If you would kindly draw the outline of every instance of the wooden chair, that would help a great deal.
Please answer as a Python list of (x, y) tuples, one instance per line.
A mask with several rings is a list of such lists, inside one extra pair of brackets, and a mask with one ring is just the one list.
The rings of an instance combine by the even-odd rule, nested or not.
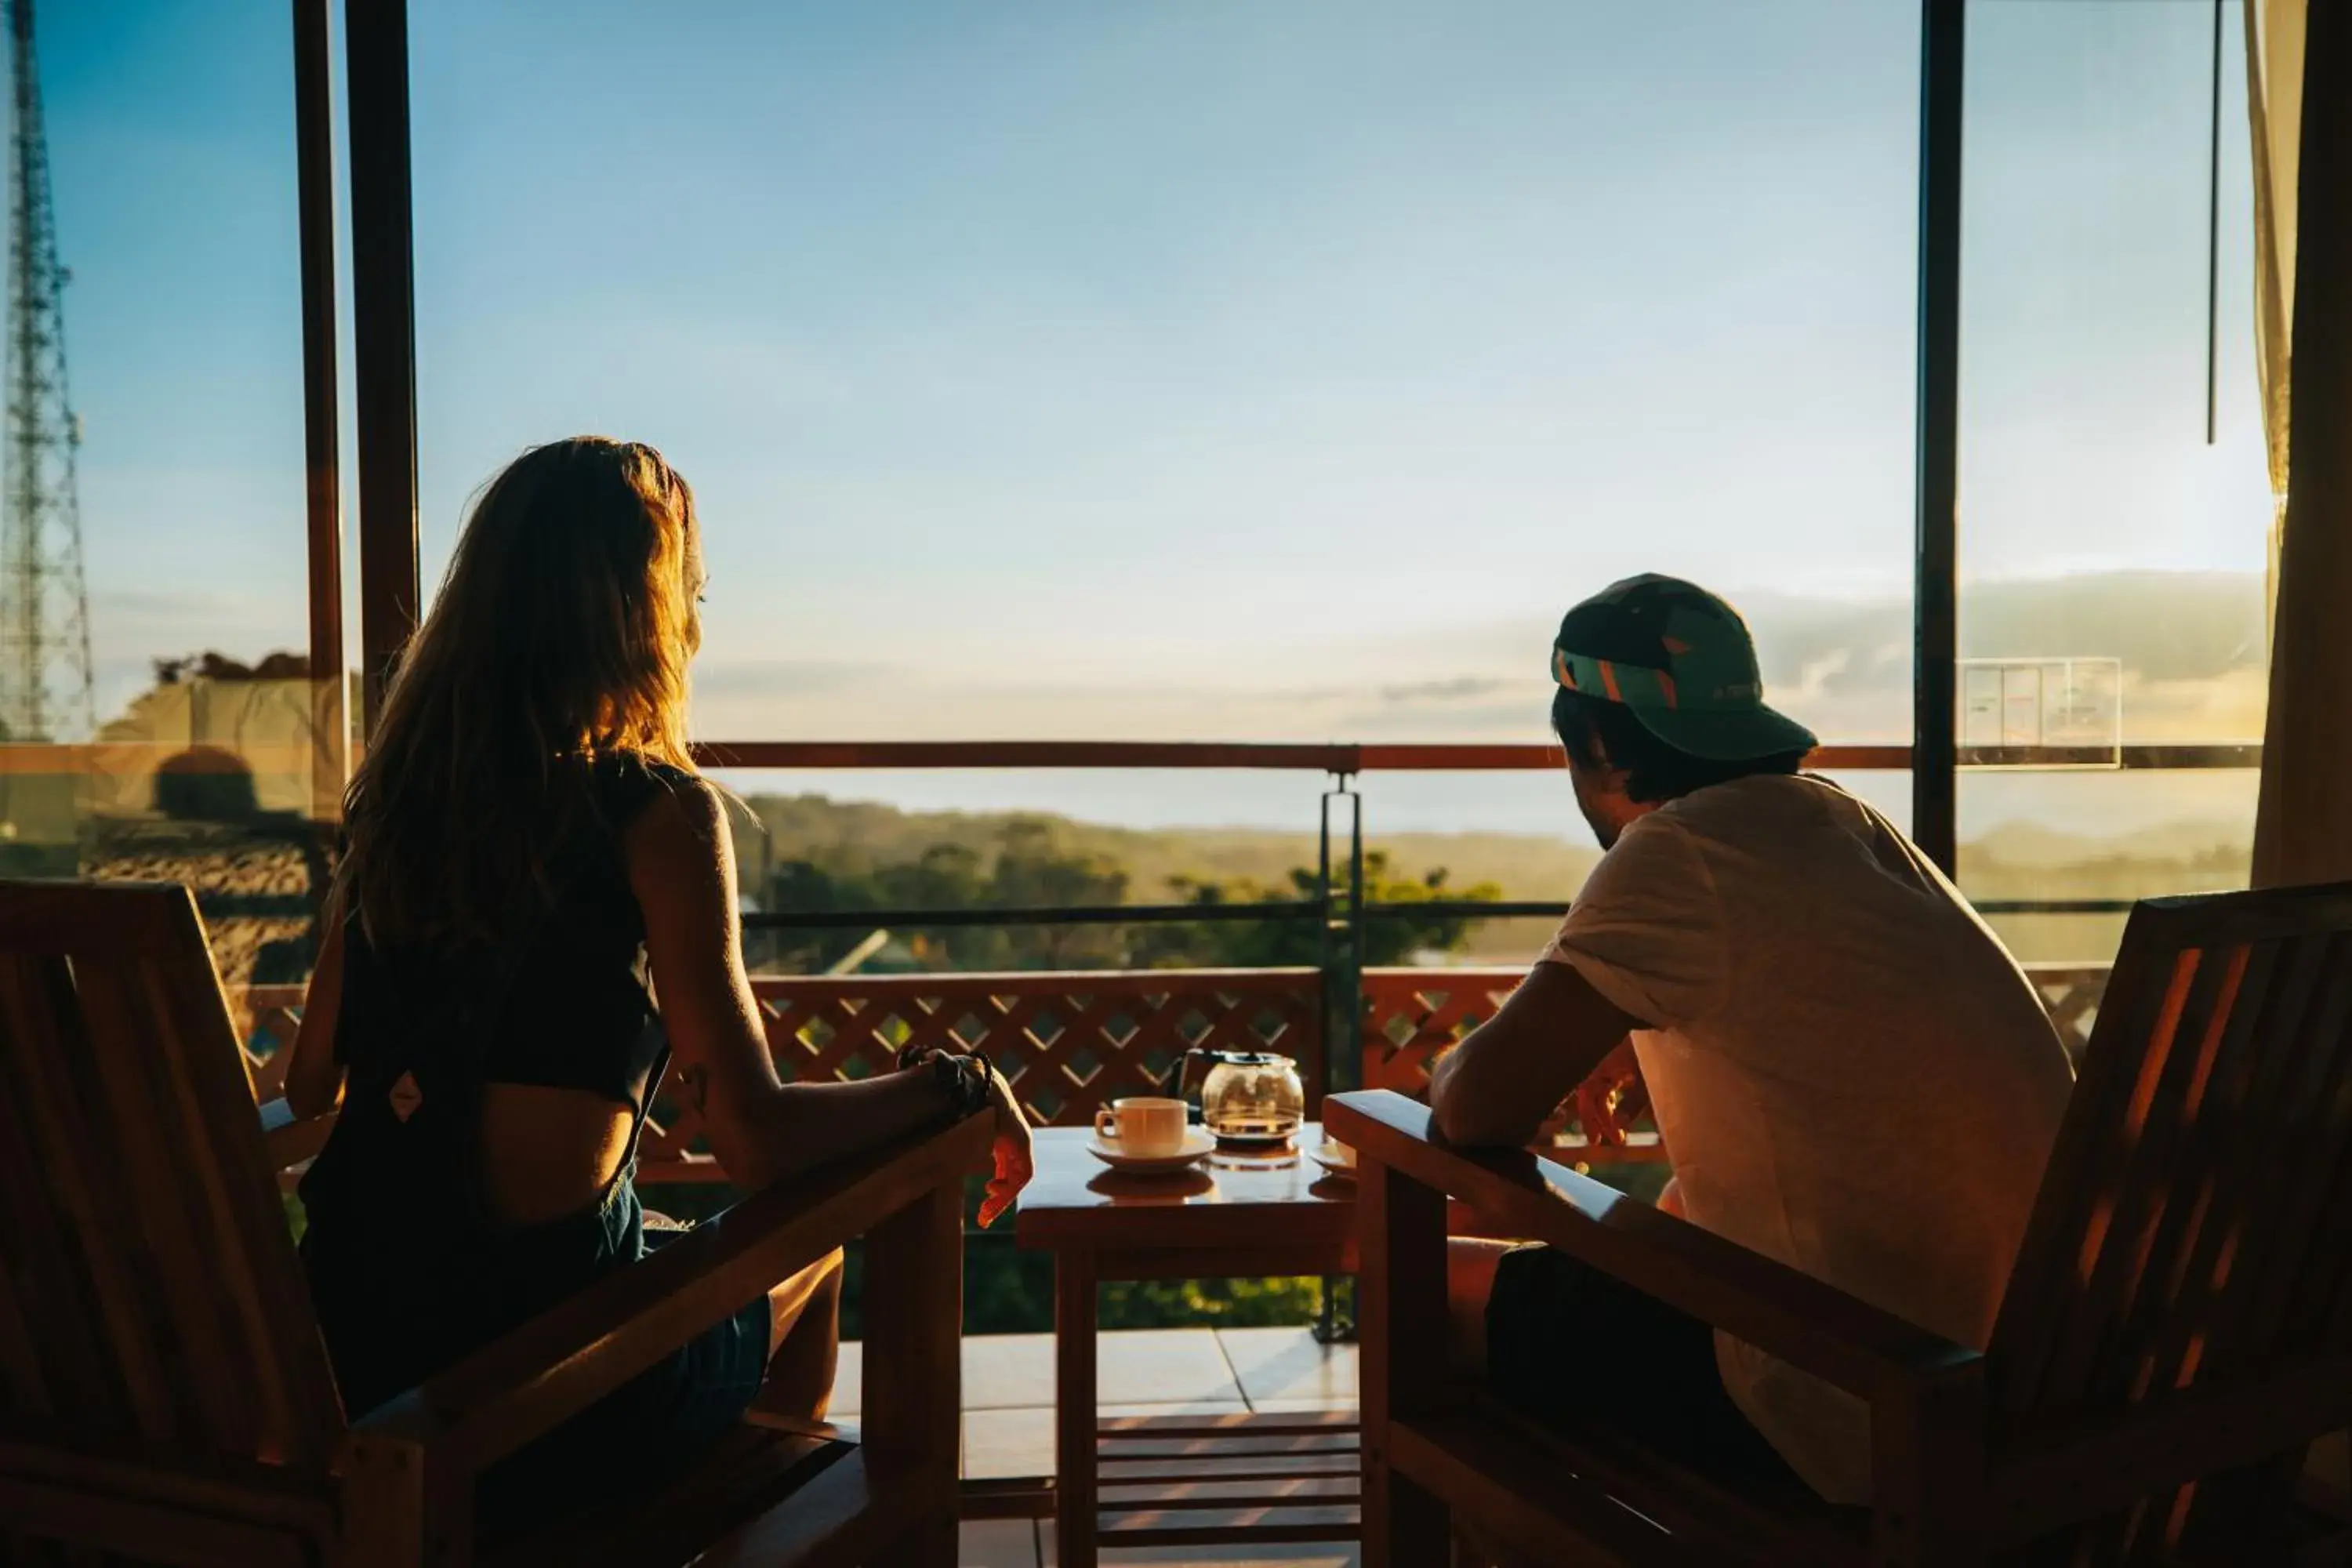
[[(769, 1189), (382, 1407), (348, 1422), (340, 1405), (225, 1004), (193, 900), (184, 888), (0, 882), (0, 1561), (131, 1559), (187, 1564), (463, 1565), (477, 1561), (469, 1496), (476, 1473), (590, 1404), (772, 1284), (853, 1237), (866, 1236), (865, 1445), (843, 1441), (832, 1428), (749, 1423), (669, 1490), (628, 1506), (604, 1505), (480, 1560), (557, 1563), (821, 1562), (952, 1565), (955, 1552), (962, 1176), (984, 1162), (992, 1130), (984, 1115), (804, 1180)], [(280, 1159), (314, 1150), (317, 1129), (294, 1125), (275, 1135)]]
[[(1951, 1343), (1813, 1279), (1525, 1153), (1464, 1154), (1430, 1142), (1427, 1110), (1385, 1092), (1332, 1097), (1326, 1125), (1359, 1151), (1367, 1565), (1444, 1563), (1451, 1521), (1535, 1563), (1962, 1564), (2347, 1562), (2346, 1540), (2297, 1502), (2304, 1448), (2352, 1415), (2352, 885), (2154, 900), (2136, 910), (1988, 1350)], [(1671, 1464), (1611, 1431), (1604, 1412), (1557, 1431), (1452, 1395), (1433, 1347), (1445, 1332), (1443, 1225), (1448, 1194), (1860, 1397), (1872, 1407), (1875, 1499), (1868, 1512), (1753, 1491)]]

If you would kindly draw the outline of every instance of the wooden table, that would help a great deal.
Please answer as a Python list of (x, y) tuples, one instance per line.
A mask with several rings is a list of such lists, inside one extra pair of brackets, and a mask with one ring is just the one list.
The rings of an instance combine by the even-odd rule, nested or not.
[[(1359, 1467), (1358, 1421), (1351, 1412), (1097, 1419), (1097, 1286), (1105, 1280), (1349, 1274), (1356, 1270), (1354, 1184), (1331, 1179), (1301, 1152), (1322, 1142), (1320, 1124), (1307, 1123), (1292, 1150), (1267, 1156), (1217, 1154), (1177, 1176), (1139, 1177), (1114, 1173), (1086, 1150), (1090, 1129), (1042, 1129), (1036, 1135), (1036, 1176), (1018, 1199), (1016, 1245), (1054, 1253), (1056, 1287), (1056, 1479), (1054, 1503), (1064, 1568), (1094, 1568), (1097, 1547), (1353, 1540), (1360, 1529), (1352, 1480)], [(1097, 1468), (1117, 1496), (1098, 1504)]]

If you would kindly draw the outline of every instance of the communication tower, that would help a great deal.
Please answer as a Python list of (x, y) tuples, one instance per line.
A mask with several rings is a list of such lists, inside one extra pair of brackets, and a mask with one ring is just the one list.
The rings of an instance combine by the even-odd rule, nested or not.
[(94, 728), (94, 690), (78, 494), (77, 455), (82, 431), (68, 398), (62, 297), (69, 274), (58, 261), (48, 162), (34, 37), (34, 0), (0, 0), (9, 41), (12, 96), (8, 171), (9, 231), (4, 440), (0, 440), (0, 739), (39, 742), (86, 739)]

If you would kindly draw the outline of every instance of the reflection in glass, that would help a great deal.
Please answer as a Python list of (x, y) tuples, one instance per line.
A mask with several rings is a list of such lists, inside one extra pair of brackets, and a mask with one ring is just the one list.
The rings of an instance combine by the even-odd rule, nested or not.
[[(183, 882), (195, 893), (222, 978), (240, 1004), (252, 984), (299, 984), (308, 974), (344, 765), (342, 671), (313, 671), (307, 652), (308, 589), (290, 21), (287, 6), (260, 0), (200, 5), (169, 1), (136, 6), (40, 5), (34, 47), (45, 117), (55, 257), (55, 317), (11, 316), (10, 367), (38, 346), (57, 393), (72, 400), (36, 472), (12, 446), (0, 506), (12, 538), (43, 522), (51, 633), (68, 626), (55, 604), (70, 579), (58, 526), (68, 476), (81, 533), (75, 614), (86, 609), (89, 707), (0, 734), (0, 872)], [(10, 247), (10, 298), (45, 287), (43, 245), (21, 233)], [(0, 605), (0, 644), (23, 639), (33, 622), (21, 592)], [(69, 659), (49, 668), (51, 695), (79, 688)]]
[[(2214, 32), (2211, 7), (2022, 0), (1969, 11), (1962, 298), (1960, 604), (1962, 745), (1997, 750), (1960, 780), (1962, 887), (1975, 899), (1998, 904), (2124, 899), (2243, 882), (2254, 795), (2252, 771), (2117, 772), (2133, 746), (2218, 746), (2260, 740), (2265, 700), (2264, 579), (2271, 505), (2253, 352), (2251, 183), (2242, 36), (2234, 9), (2221, 32), (2218, 254), (2209, 239)], [(2028, 958), (2105, 961), (2122, 929), (2119, 914), (1995, 914), (1995, 927)], [(2208, 274), (2219, 266), (2217, 425), (2207, 443)]]

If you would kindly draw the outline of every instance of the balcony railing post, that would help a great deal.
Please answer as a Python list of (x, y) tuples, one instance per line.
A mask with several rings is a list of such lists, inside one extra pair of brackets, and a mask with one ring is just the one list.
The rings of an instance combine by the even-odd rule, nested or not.
[[(1360, 1087), (1363, 1001), (1361, 989), (1365, 953), (1365, 864), (1361, 795), (1354, 790), (1350, 775), (1334, 774), (1333, 787), (1322, 795), (1318, 853), (1318, 894), (1325, 906), (1318, 963), (1323, 976), (1325, 1034), (1324, 1091), (1341, 1092)], [(1333, 816), (1342, 802), (1346, 808), (1347, 856), (1344, 893), (1335, 887)]]
[[(1318, 839), (1318, 892), (1325, 905), (1318, 951), (1324, 1019), (1324, 1086), (1326, 1092), (1342, 1092), (1361, 1086), (1364, 1019), (1363, 973), (1366, 955), (1366, 897), (1362, 799), (1353, 787), (1352, 774), (1334, 772), (1331, 787), (1322, 795)], [(1354, 1321), (1337, 1310), (1339, 1277), (1325, 1276), (1315, 1333), (1325, 1343), (1354, 1339)], [(1348, 854), (1344, 901), (1334, 900), (1333, 818), (1335, 808), (1344, 801), (1347, 810)]]
[(1317, 970), (1318, 973), (1320, 1021), (1326, 1038), (1323, 1071), (1324, 1086), (1328, 1091), (1334, 1070), (1333, 1064), (1338, 1047), (1333, 1032), (1336, 1010), (1333, 984), (1333, 963), (1331, 829), (1331, 794), (1326, 791), (1319, 805), (1316, 897), (1319, 909), (1317, 920)]

